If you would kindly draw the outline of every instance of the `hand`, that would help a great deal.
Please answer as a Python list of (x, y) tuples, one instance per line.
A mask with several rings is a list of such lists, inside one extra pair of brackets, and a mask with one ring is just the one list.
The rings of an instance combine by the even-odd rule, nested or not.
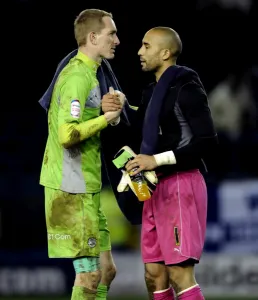
[(116, 122), (120, 115), (122, 110), (120, 109), (121, 110), (113, 111), (109, 111), (104, 114), (104, 115), (106, 119), (109, 124), (113, 122)]
[(110, 92), (114, 94), (118, 96), (121, 104), (122, 106), (123, 107), (125, 103), (126, 98), (125, 93), (124, 95), (121, 91), (115, 90), (113, 90), (113, 93), (112, 90), (114, 88), (110, 87)]
[[(139, 154), (132, 160), (127, 163), (125, 167), (127, 171), (130, 175), (134, 175), (142, 171), (149, 171), (153, 170), (158, 167), (158, 166), (154, 157), (154, 156), (145, 155), (143, 154)], [(135, 168), (137, 170), (134, 170)], [(133, 169), (134, 171), (132, 172)]]
[(109, 89), (109, 93), (105, 94), (102, 99), (102, 110), (105, 114), (107, 112), (116, 111), (122, 109), (125, 99), (125, 95), (122, 93), (118, 91), (114, 91), (114, 90), (111, 86)]

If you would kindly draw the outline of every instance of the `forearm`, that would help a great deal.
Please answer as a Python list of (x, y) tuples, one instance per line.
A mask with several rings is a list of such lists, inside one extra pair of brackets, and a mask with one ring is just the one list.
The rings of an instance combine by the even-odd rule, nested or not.
[(181, 148), (164, 152), (157, 154), (153, 155), (156, 161), (158, 166), (166, 165), (170, 165), (186, 163), (188, 161), (190, 161), (201, 158), (207, 154), (213, 152), (211, 151), (216, 151), (216, 150), (218, 143), (217, 136), (211, 136), (213, 137), (201, 138), (200, 138), (196, 140)]
[(98, 117), (78, 124), (74, 123), (66, 123), (60, 126), (58, 136), (59, 134), (59, 141), (64, 148), (68, 148), (72, 146), (93, 136), (102, 130), (107, 127), (108, 124), (106, 119), (104, 115)]

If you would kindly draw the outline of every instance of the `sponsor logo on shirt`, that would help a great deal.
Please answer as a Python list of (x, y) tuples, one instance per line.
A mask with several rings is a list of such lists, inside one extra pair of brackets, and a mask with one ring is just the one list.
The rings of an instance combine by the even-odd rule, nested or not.
[(71, 103), (71, 116), (75, 118), (80, 118), (80, 113), (81, 107), (80, 109), (80, 104), (79, 100), (75, 99), (76, 100), (72, 100)]

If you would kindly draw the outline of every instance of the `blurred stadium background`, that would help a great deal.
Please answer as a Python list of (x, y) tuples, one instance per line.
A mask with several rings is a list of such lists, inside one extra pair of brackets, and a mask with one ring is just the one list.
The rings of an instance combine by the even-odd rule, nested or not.
[[(36, 300), (45, 299), (68, 300), (73, 281), (74, 272), (70, 263), (62, 260), (51, 260), (47, 258), (43, 189), (38, 183), (41, 163), (47, 136), (46, 116), (37, 103), (50, 82), (59, 61), (76, 46), (73, 36), (73, 22), (78, 13), (85, 8), (101, 8), (113, 13), (121, 43), (117, 50), (116, 57), (111, 63), (130, 102), (135, 105), (139, 104), (141, 88), (151, 79), (141, 72), (137, 54), (144, 33), (151, 27), (160, 25), (172, 27), (180, 33), (183, 43), (183, 53), (178, 63), (187, 65), (198, 71), (209, 95), (209, 101), (220, 141), (220, 151), (211, 166), (210, 173), (206, 178), (209, 195), (208, 223), (205, 250), (201, 264), (197, 266), (196, 276), (208, 299), (258, 299), (258, 142), (257, 119), (258, 92), (257, 29), (257, 0), (182, 0), (159, 3), (128, 1), (63, 1), (21, 0), (12, 2), (12, 11), (5, 13), (11, 25), (4, 28), (11, 40), (4, 55), (8, 57), (9, 69), (5, 76), (9, 92), (8, 107), (6, 99), (2, 105), (0, 135), (1, 140), (0, 187), (0, 299), (27, 299)], [(115, 260), (118, 272), (110, 291), (109, 299), (124, 300), (147, 300), (140, 255), (139, 242), (140, 227), (129, 225), (118, 208), (104, 172), (102, 202), (109, 221)]]

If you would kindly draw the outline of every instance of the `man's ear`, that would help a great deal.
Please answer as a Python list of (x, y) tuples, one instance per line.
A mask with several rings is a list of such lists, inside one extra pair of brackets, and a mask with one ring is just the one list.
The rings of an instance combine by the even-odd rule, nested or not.
[(90, 42), (94, 45), (98, 44), (97, 43), (97, 34), (95, 32), (91, 32), (89, 35)]
[(161, 55), (162, 53), (162, 59), (164, 60), (168, 60), (169, 59), (171, 55), (171, 51), (168, 49), (163, 49)]

